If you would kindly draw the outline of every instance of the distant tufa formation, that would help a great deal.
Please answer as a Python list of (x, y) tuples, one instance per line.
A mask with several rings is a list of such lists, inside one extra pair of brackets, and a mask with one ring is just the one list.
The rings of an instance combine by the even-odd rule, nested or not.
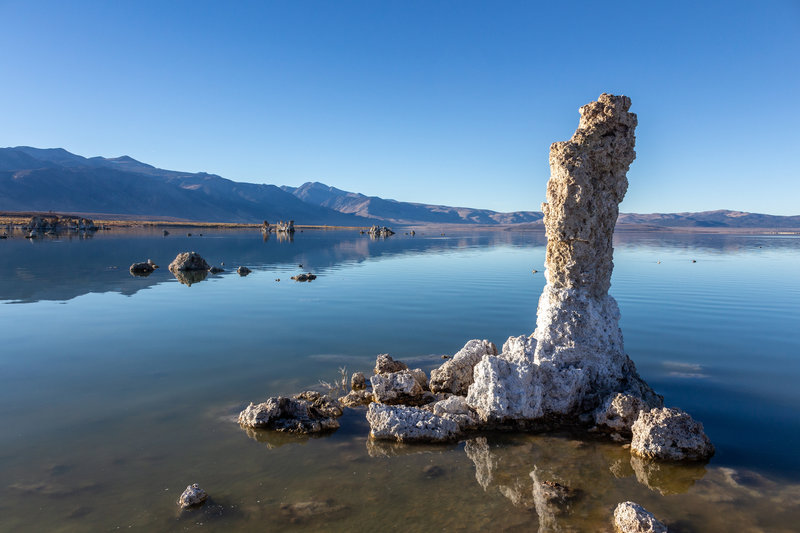
[(345, 407), (369, 404), (367, 415), (372, 439), (402, 441), (451, 441), (474, 429), (542, 429), (563, 424), (577, 425), (609, 433), (614, 441), (630, 440), (632, 453), (648, 460), (704, 460), (715, 451), (699, 424), (683, 411), (663, 408), (663, 400), (639, 376), (633, 362), (625, 355), (617, 303), (608, 293), (613, 265), (612, 239), (619, 206), (627, 190), (627, 171), (634, 158), (636, 115), (629, 112), (630, 98), (604, 94), (596, 101), (581, 107), (579, 128), (569, 141), (553, 143), (550, 154), (551, 176), (543, 209), (548, 242), (546, 251), (547, 283), (538, 302), (537, 327), (532, 335), (508, 338), (500, 353), (490, 341), (473, 340), (427, 378), (421, 369), (411, 369), (385, 355), (379, 357), (367, 391), (364, 377), (354, 376), (352, 392), (339, 400)]

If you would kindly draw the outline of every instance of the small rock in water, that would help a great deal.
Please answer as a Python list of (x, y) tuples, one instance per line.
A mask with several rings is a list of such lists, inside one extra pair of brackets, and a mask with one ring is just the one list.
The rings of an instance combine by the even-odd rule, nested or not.
[(534, 273), (534, 274), (538, 272), (538, 270), (534, 269), (533, 268), (532, 273)]
[(292, 279), (299, 282), (304, 282), (311, 281), (315, 280), (317, 276), (311, 273), (304, 273), (291, 277), (291, 279)]
[(210, 273), (214, 274), (224, 272), (224, 269), (220, 267), (214, 266), (212, 266), (209, 270)]
[(614, 512), (614, 523), (618, 531), (622, 533), (667, 533), (667, 528), (663, 523), (656, 519), (654, 515), (646, 510), (640, 505), (630, 501), (626, 501), (618, 505)]
[(632, 437), (631, 450), (639, 456), (649, 459), (676, 461), (695, 461), (709, 459), (714, 453), (714, 447), (704, 432), (703, 425), (692, 418), (688, 413), (676, 408), (657, 408), (645, 412), (641, 412), (632, 427)]
[(241, 276), (247, 276), (251, 271), (248, 267), (244, 266), (239, 266), (237, 270), (237, 273)]
[(191, 237), (193, 235), (191, 233), (187, 233), (187, 237)]
[(191, 252), (185, 252), (178, 254), (169, 266), (169, 270), (174, 273), (177, 271), (208, 271), (210, 267), (206, 261), (200, 255), (193, 251)]
[(167, 236), (171, 233), (165, 229), (164, 231), (163, 229), (163, 236)]
[(177, 504), (184, 509), (201, 505), (207, 500), (208, 496), (206, 492), (195, 483), (188, 486), (178, 499)]
[(135, 263), (130, 266), (130, 273), (136, 275), (148, 275), (154, 271), (154, 269), (159, 268), (151, 259), (146, 260), (148, 261), (143, 262)]

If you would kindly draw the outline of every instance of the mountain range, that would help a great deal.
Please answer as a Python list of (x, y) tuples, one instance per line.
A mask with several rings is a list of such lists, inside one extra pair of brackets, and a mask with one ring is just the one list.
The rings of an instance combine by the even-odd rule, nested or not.
[[(256, 223), (263, 221), (294, 220), (299, 224), (366, 226), (373, 224), (396, 224), (401, 225), (444, 224), (517, 225), (521, 228), (542, 228), (542, 212), (526, 211), (505, 213), (482, 209), (403, 202), (346, 191), (317, 182), (309, 182), (297, 187), (236, 182), (214, 174), (184, 172), (160, 169), (126, 156), (112, 158), (79, 156), (60, 148), (43, 149), (22, 146), (11, 148), (0, 148), (0, 212), (45, 212), (74, 213), (157, 220)], [(645, 214), (620, 214), (618, 225), (635, 227), (758, 228), (800, 228), (800, 216), (776, 216), (724, 210), (697, 213)]]

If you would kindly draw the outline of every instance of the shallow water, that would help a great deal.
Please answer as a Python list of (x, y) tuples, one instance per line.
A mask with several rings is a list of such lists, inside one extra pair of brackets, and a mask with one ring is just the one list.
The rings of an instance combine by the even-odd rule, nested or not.
[[(232, 421), (245, 403), (305, 389), (335, 378), (339, 367), (367, 372), (380, 352), (430, 370), (473, 337), (497, 342), (534, 330), (536, 302), (543, 286), (544, 235), (505, 232), (399, 235), (375, 241), (351, 231), (305, 231), (288, 242), (247, 230), (203, 230), (203, 237), (138, 230), (101, 232), (88, 239), (64, 236), (29, 242), (17, 236), (0, 242), (0, 453), (0, 531), (172, 530), (347, 530), (373, 528), (418, 530), (609, 531), (612, 508), (625, 499), (639, 502), (677, 531), (793, 531), (800, 518), (800, 464), (795, 447), (800, 438), (800, 336), (800, 238), (791, 237), (617, 233), (612, 293), (620, 304), (626, 348), (642, 375), (671, 405), (683, 408), (702, 421), (718, 452), (708, 465), (681, 466), (642, 464), (620, 446), (581, 435), (487, 434), (446, 446), (402, 446), (368, 442), (363, 411), (348, 411), (339, 430), (323, 438), (299, 439), (269, 432), (246, 432)], [(194, 250), (229, 271), (188, 286), (178, 282), (165, 267), (178, 252)], [(540, 481), (556, 481), (575, 490), (565, 509), (545, 505), (534, 490)], [(207, 489), (213, 501), (197, 511), (179, 512), (174, 500), (193, 481)], [(147, 278), (130, 277), (126, 267), (149, 257), (163, 267)], [(312, 283), (295, 283), (288, 278), (304, 270), (320, 276)], [(232, 270), (246, 264), (254, 273), (242, 278)]]

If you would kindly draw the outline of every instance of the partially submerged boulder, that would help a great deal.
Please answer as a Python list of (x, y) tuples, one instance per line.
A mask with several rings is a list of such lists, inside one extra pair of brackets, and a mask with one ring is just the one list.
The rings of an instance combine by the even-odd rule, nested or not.
[(394, 440), (400, 442), (446, 442), (454, 440), (460, 435), (461, 431), (456, 422), (419, 408), (399, 405), (395, 406), (376, 403), (371, 403), (367, 411), (367, 420), (370, 425), (370, 438), (384, 440)]
[(207, 500), (208, 496), (206, 492), (195, 483), (188, 486), (180, 496), (177, 503), (182, 509), (185, 509), (201, 505)]
[(168, 268), (174, 274), (175, 272), (198, 271), (208, 271), (210, 267), (206, 261), (200, 255), (193, 251), (191, 252), (187, 252), (179, 253), (176, 257), (170, 264)]
[(692, 418), (688, 413), (676, 408), (657, 408), (646, 412), (642, 412), (632, 427), (632, 434), (631, 451), (639, 456), (650, 459), (677, 461), (697, 461), (709, 459), (714, 453), (714, 447), (704, 432), (703, 425)]
[(476, 339), (470, 341), (457, 353), (438, 368), (431, 371), (430, 388), (432, 392), (446, 392), (461, 395), (466, 395), (469, 387), (473, 382), (473, 367), (486, 355), (497, 355), (497, 349), (495, 345), (487, 340), (480, 340)]
[(302, 273), (291, 277), (291, 280), (292, 279), (299, 282), (306, 282), (315, 280), (317, 276), (311, 273)]
[(244, 266), (239, 266), (237, 270), (237, 273), (242, 277), (246, 276), (251, 273), (251, 271), (248, 267)]
[(150, 274), (157, 268), (160, 268), (150, 259), (146, 260), (148, 261), (142, 262), (133, 263), (129, 268), (130, 273), (137, 276), (146, 276)]
[(627, 501), (617, 505), (614, 512), (614, 521), (615, 529), (621, 533), (667, 533), (667, 527), (661, 522), (651, 513), (646, 510), (640, 505), (631, 501)]
[(258, 404), (250, 403), (248, 407), (239, 414), (238, 421), (240, 425), (247, 427), (269, 429), (294, 433), (312, 433), (335, 429), (339, 427), (338, 417), (342, 415), (342, 410), (339, 402), (326, 397), (315, 391), (308, 391), (291, 397), (273, 397), (262, 403)]

